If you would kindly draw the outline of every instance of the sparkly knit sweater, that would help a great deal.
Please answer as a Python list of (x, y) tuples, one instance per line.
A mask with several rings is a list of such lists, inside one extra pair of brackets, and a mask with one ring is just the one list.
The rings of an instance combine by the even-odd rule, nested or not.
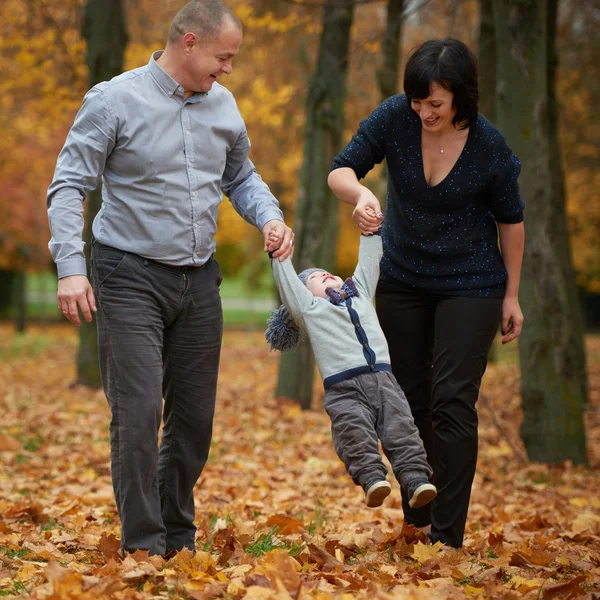
[(382, 233), (384, 254), (381, 264), (380, 285), (387, 288), (412, 289), (440, 294), (481, 297), (503, 297), (507, 274), (498, 244), (497, 223), (517, 223), (522, 221), (524, 204), (520, 196), (517, 180), (520, 172), (520, 162), (507, 145), (501, 133), (481, 114), (470, 128), (464, 149), (447, 177), (437, 185), (430, 187), (425, 179), (421, 146), (421, 120), (411, 107), (405, 95), (397, 95), (387, 99), (364, 120), (350, 142), (334, 160), (332, 170), (344, 167), (352, 168), (361, 180), (375, 164), (387, 159), (388, 181), (387, 203)]

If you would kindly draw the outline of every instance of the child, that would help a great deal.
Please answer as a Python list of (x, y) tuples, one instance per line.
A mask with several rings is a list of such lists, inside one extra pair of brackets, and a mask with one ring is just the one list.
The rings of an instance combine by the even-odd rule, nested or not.
[(268, 319), (268, 328), (265, 335), (273, 350), (289, 351), (301, 340), (303, 331), (308, 334), (325, 387), (324, 407), (332, 422), (332, 434), (335, 450), (355, 483), (364, 489), (367, 507), (379, 507), (391, 491), (378, 446), (379, 439), (412, 508), (420, 507), (433, 500), (437, 493), (436, 488), (428, 481), (432, 474), (420, 436), (414, 423), (406, 397), (392, 374), (387, 344), (372, 302), (379, 275), (379, 264), (382, 254), (382, 244), (380, 234), (361, 236), (358, 265), (353, 276), (345, 281), (323, 270), (310, 268), (297, 275), (289, 258), (282, 262), (272, 259), (274, 277), (284, 304)]

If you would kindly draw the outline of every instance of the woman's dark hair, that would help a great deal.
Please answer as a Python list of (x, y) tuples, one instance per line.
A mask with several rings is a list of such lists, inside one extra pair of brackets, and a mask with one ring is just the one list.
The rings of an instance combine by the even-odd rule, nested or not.
[(477, 59), (475, 55), (464, 43), (452, 38), (446, 38), (439, 40), (430, 40), (417, 47), (410, 57), (406, 65), (404, 77), (404, 89), (410, 103), (413, 99), (424, 99), (431, 95), (431, 86), (434, 81), (453, 94), (453, 108), (457, 111), (452, 123), (466, 129), (477, 121), (479, 95), (478, 86)]

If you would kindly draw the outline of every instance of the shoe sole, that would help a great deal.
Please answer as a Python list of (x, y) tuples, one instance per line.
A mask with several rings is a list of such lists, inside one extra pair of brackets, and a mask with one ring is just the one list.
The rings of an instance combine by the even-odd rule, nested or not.
[(385, 485), (386, 484), (381, 485), (375, 484), (374, 483), (375, 489), (371, 489), (367, 495), (367, 507), (372, 508), (381, 506), (383, 502), (391, 492), (391, 487), (389, 484)]
[(416, 489), (412, 497), (409, 502), (409, 506), (412, 508), (418, 508), (424, 506), (433, 500), (437, 496), (437, 491), (435, 487), (431, 484), (427, 483), (428, 484), (423, 484)]

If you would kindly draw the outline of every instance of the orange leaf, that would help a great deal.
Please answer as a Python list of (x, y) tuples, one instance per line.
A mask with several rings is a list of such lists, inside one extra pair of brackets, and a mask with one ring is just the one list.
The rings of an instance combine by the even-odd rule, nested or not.
[(282, 535), (288, 535), (296, 533), (301, 533), (305, 532), (305, 527), (301, 522), (294, 518), (279, 514), (279, 515), (270, 516), (266, 523), (268, 527), (278, 527), (278, 532)]
[(111, 558), (117, 561), (121, 559), (120, 550), (120, 540), (113, 534), (107, 535), (103, 533), (98, 544), (98, 548), (104, 556), (106, 560), (110, 560)]

